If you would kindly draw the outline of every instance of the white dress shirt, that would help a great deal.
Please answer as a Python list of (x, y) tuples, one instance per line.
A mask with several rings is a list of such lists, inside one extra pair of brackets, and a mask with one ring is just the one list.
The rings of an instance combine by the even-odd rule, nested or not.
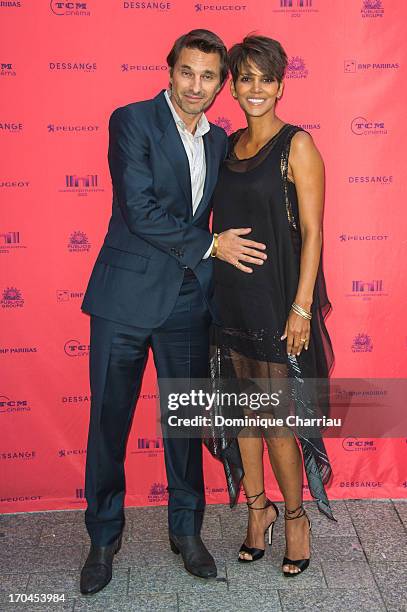
[[(210, 125), (204, 113), (199, 120), (194, 134), (191, 133), (184, 122), (177, 113), (171, 101), (169, 93), (166, 89), (164, 94), (179, 132), (189, 163), (191, 184), (192, 202), (192, 214), (194, 215), (202, 198), (203, 194), (206, 175), (206, 162), (203, 135), (210, 130)], [(209, 257), (213, 245), (213, 241), (203, 258)]]

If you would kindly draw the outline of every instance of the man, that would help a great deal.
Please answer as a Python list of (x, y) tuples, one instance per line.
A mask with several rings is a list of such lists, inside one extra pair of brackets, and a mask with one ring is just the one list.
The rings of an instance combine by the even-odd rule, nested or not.
[[(264, 245), (242, 238), (250, 229), (232, 229), (216, 237), (209, 233), (210, 198), (216, 182), (219, 166), (226, 154), (227, 138), (223, 129), (209, 123), (203, 113), (213, 101), (227, 77), (227, 50), (217, 35), (205, 30), (193, 30), (176, 41), (167, 59), (170, 70), (170, 90), (160, 92), (154, 99), (130, 104), (115, 110), (109, 120), (109, 165), (113, 187), (113, 206), (108, 231), (94, 267), (82, 306), (91, 316), (90, 376), (92, 400), (87, 451), (85, 493), (87, 501), (85, 520), (92, 545), (81, 575), (81, 593), (91, 594), (101, 590), (111, 580), (113, 555), (120, 549), (124, 518), (125, 475), (124, 464), (126, 444), (148, 354), (151, 346), (158, 378), (206, 378), (208, 369), (208, 329), (211, 318), (211, 295), (212, 255), (251, 271), (238, 260), (262, 264)], [(216, 565), (199, 536), (205, 507), (201, 440), (164, 437), (164, 451), (169, 493), (168, 512), (170, 544), (173, 551), (181, 553), (186, 570), (205, 579), (216, 576)]]

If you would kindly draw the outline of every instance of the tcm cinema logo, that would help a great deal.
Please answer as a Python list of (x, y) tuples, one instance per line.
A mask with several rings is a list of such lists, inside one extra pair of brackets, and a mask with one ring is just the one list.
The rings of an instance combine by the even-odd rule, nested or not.
[(390, 235), (360, 234), (352, 234), (354, 235), (346, 234), (341, 234), (339, 237), (340, 242), (361, 242), (365, 241), (369, 242), (374, 241), (387, 241)]
[(230, 119), (224, 116), (219, 116), (214, 122), (214, 124), (223, 129), (229, 135), (233, 132), (233, 128), (232, 123)]
[(197, 3), (195, 6), (195, 12), (206, 12), (210, 11), (227, 12), (242, 12), (246, 11), (247, 6), (242, 4), (212, 4)]
[(68, 357), (88, 357), (90, 349), (90, 345), (79, 342), (79, 340), (67, 340), (64, 345), (64, 349), (65, 355), (68, 355)]
[(23, 130), (23, 125), (22, 123), (6, 121), (7, 122), (1, 122), (0, 120), (0, 134), (9, 133), (21, 133)]
[(122, 63), (120, 67), (121, 72), (164, 72), (168, 71), (168, 66), (163, 64), (164, 65), (146, 64), (136, 64)]
[(1, 303), (2, 308), (22, 308), (24, 305), (24, 300), (22, 294), (20, 290), (14, 287), (8, 287), (3, 290), (2, 296)]
[(11, 232), (0, 233), (0, 254), (7, 254), (14, 250), (19, 249), (23, 249), (28, 248), (20, 242), (20, 232), (13, 231)]
[(11, 63), (0, 63), (0, 77), (13, 77), (17, 76), (17, 74), (14, 65)]
[(71, 124), (73, 125), (63, 124), (55, 124), (51, 123), (47, 125), (47, 132), (52, 134), (59, 133), (76, 133), (80, 132), (89, 134), (90, 133), (94, 133), (99, 131), (99, 125), (77, 125)]
[(67, 356), (72, 357), (83, 357), (89, 355), (90, 345), (82, 343), (77, 340), (73, 339), (74, 340), (69, 340), (65, 343), (64, 347), (64, 351)]
[(62, 71), (85, 72), (89, 73), (94, 72), (97, 70), (97, 66), (96, 62), (73, 62), (67, 61), (69, 62), (49, 62), (49, 67), (50, 71)]
[(384, 135), (388, 133), (388, 132), (383, 121), (375, 121), (369, 120), (364, 117), (357, 117), (351, 121), (351, 130), (354, 134), (359, 136), (380, 135)]
[(383, 280), (382, 279), (378, 280), (353, 280), (352, 283), (351, 293), (347, 293), (346, 297), (358, 298), (364, 301), (369, 301), (373, 298), (378, 297), (386, 297), (389, 295), (384, 290), (383, 284)]
[(81, 291), (73, 291), (65, 289), (65, 290), (58, 289), (57, 291), (56, 289), (56, 298), (57, 302), (68, 302), (83, 298), (85, 292)]
[(173, 7), (171, 2), (144, 1), (139, 2), (137, 1), (127, 1), (127, 0), (123, 2), (123, 9), (138, 10), (146, 10), (165, 11), (170, 11)]
[(319, 12), (316, 6), (316, 0), (275, 0), (274, 5), (278, 4), (278, 6), (272, 10), (275, 13), (280, 13), (288, 15), (294, 18), (300, 17), (305, 14), (314, 14)]
[(88, 2), (76, 2), (55, 0), (51, 0), (50, 5), (51, 12), (55, 15), (60, 16), (73, 16), (86, 17), (91, 15), (91, 13)]
[(31, 408), (27, 400), (23, 399), (12, 399), (9, 397), (0, 395), (0, 414), (13, 414), (17, 412), (30, 412)]
[(377, 451), (377, 448), (375, 440), (362, 439), (354, 438), (348, 437), (350, 438), (345, 438), (342, 442), (342, 446), (345, 451), (352, 452), (364, 452), (368, 451), (373, 452)]
[(151, 503), (155, 503), (164, 501), (168, 501), (168, 492), (166, 486), (162, 483), (153, 483), (150, 490), (148, 497), (148, 501)]
[(69, 236), (68, 249), (69, 252), (87, 252), (91, 249), (91, 245), (87, 236), (85, 232), (79, 231), (75, 231)]
[(384, 13), (383, 3), (382, 0), (363, 0), (362, 4), (361, 13), (362, 18), (379, 18), (383, 17)]
[(65, 187), (58, 190), (61, 193), (74, 193), (81, 197), (86, 196), (92, 193), (97, 193), (104, 192), (104, 189), (98, 186), (99, 182), (99, 178), (97, 174), (88, 174), (80, 176), (80, 175), (75, 174), (73, 175), (65, 175)]
[(363, 63), (356, 60), (344, 60), (344, 73), (369, 72), (379, 72), (387, 70), (388, 71), (395, 71), (399, 69), (401, 65), (397, 62), (389, 63)]
[(308, 70), (306, 66), (305, 62), (303, 58), (299, 56), (292, 56), (288, 62), (286, 74), (286, 78), (293, 79), (304, 79), (308, 77)]
[(353, 343), (351, 347), (352, 352), (356, 353), (367, 352), (373, 352), (373, 345), (371, 337), (365, 333), (358, 333), (354, 338)]

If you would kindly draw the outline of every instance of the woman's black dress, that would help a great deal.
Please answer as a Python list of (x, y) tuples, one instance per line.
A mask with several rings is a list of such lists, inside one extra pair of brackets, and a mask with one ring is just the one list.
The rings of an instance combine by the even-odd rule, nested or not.
[[(244, 237), (266, 244), (267, 259), (262, 266), (252, 265), (253, 273), (248, 274), (219, 259), (215, 260), (214, 283), (214, 299), (223, 325), (213, 325), (211, 333), (211, 379), (214, 389), (219, 390), (225, 380), (234, 381), (239, 385), (242, 380), (269, 379), (271, 389), (276, 377), (286, 379), (293, 401), (295, 413), (305, 417), (327, 415), (329, 410), (328, 393), (319, 386), (315, 395), (304, 382), (305, 378), (324, 379), (329, 386), (328, 378), (334, 359), (332, 345), (324, 321), (331, 307), (326, 291), (321, 257), (313, 297), (310, 341), (308, 350), (303, 349), (298, 357), (286, 355), (286, 339), (280, 341), (298, 287), (300, 267), (301, 237), (296, 187), (287, 177), (289, 151), (292, 137), (301, 128), (287, 124), (251, 158), (239, 160), (234, 153), (234, 147), (243, 130), (239, 130), (229, 137), (229, 153), (220, 170), (218, 181), (213, 196), (213, 231), (219, 233), (231, 228), (252, 227), (252, 232)], [(334, 520), (324, 486), (331, 477), (331, 469), (319, 428), (314, 428), (311, 435), (297, 435), (301, 445), (309, 488), (321, 511)], [(227, 480), (231, 507), (236, 503), (243, 474), (241, 459), (236, 436), (216, 428), (206, 433), (204, 441), (211, 453), (223, 462)], [(215, 404), (212, 412), (221, 413), (224, 407)]]

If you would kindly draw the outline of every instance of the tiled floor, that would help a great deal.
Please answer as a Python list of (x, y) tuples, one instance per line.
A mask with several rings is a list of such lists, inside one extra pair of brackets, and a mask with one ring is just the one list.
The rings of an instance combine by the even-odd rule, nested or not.
[[(351, 610), (375, 612), (382, 611), (407, 612), (407, 500), (350, 500), (332, 502), (334, 514), (338, 520), (337, 525), (319, 513), (314, 502), (306, 502), (305, 506), (312, 521), (312, 555), (310, 567), (303, 575), (290, 580), (283, 577), (280, 566), (284, 552), (283, 521), (280, 516), (275, 528), (273, 545), (261, 561), (243, 566), (236, 561), (237, 551), (245, 534), (247, 510), (243, 504), (231, 511), (227, 506), (208, 506), (202, 535), (218, 565), (218, 579), (208, 581), (193, 577), (185, 572), (180, 556), (172, 555), (168, 545), (165, 507), (133, 508), (126, 509), (126, 525), (122, 547), (114, 562), (112, 581), (104, 590), (92, 597), (82, 597), (78, 589), (80, 569), (87, 556), (89, 543), (83, 520), (83, 511), (69, 511), (0, 515), (1, 566), (0, 571), (0, 610), (44, 611), (49, 610), (91, 610), (107, 612), (178, 610), (183, 612), (202, 611), (311, 611), (347, 612)], [(44, 593), (64, 595), (65, 600), (57, 603), (10, 603), (10, 594)]]

